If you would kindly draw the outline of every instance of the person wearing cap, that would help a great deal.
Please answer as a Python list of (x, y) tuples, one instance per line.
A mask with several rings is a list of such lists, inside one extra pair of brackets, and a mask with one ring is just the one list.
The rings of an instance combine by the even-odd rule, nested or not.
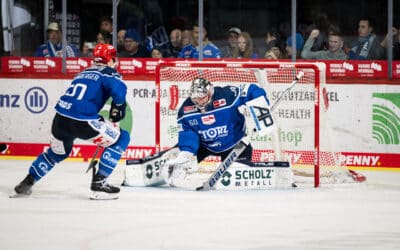
[(222, 57), (227, 58), (232, 58), (234, 54), (238, 47), (238, 38), (241, 33), (241, 30), (237, 27), (233, 27), (228, 30), (227, 39), (226, 45), (222, 46), (221, 51)]
[(124, 57), (143, 58), (147, 58), (151, 57), (149, 52), (145, 47), (144, 45), (140, 44), (141, 39), (139, 34), (136, 30), (132, 29), (128, 29), (125, 34), (124, 41), (124, 49), (119, 55), (119, 57)]
[[(55, 22), (51, 22), (48, 26), (47, 30), (48, 40), (47, 42), (39, 46), (34, 53), (34, 56), (39, 57), (62, 57), (62, 36), (61, 29), (59, 24)], [(67, 57), (77, 57), (79, 56), (79, 52), (78, 48), (73, 45), (69, 43), (67, 43), (66, 48), (66, 53)]]

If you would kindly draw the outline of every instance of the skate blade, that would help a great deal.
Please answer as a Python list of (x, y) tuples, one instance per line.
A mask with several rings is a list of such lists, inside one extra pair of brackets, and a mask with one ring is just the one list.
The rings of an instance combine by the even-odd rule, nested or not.
[(92, 200), (114, 200), (118, 199), (118, 193), (108, 193), (96, 191), (90, 191), (90, 194), (89, 199)]
[(13, 194), (9, 195), (9, 198), (26, 198), (30, 197), (30, 194), (32, 193), (26, 194), (28, 193), (18, 193), (14, 192)]

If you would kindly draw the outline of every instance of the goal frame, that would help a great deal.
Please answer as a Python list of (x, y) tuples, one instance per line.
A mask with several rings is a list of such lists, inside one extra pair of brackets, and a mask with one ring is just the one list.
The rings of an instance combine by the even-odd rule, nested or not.
[[(317, 64), (317, 63), (297, 62), (249, 62), (227, 61), (162, 61), (156, 67), (156, 77), (155, 86), (156, 90), (155, 111), (155, 126), (156, 130), (155, 137), (155, 142), (156, 152), (161, 151), (161, 113), (160, 115), (161, 107), (161, 69), (167, 67), (186, 68), (190, 67), (199, 68), (215, 67), (216, 68), (258, 68), (262, 69), (269, 68), (286, 68), (288, 67), (300, 70), (305, 69), (314, 71), (314, 90), (315, 94), (314, 107), (314, 144), (313, 148), (314, 160), (313, 164), (314, 166), (313, 173), (314, 171), (314, 187), (320, 187), (320, 112), (321, 96), (326, 91), (324, 85), (321, 90), (321, 80), (325, 83), (325, 79), (321, 79), (320, 72), (321, 71)], [(326, 107), (327, 106), (326, 99), (324, 99)], [(322, 63), (318, 63), (320, 65), (325, 65)], [(324, 73), (322, 77), (326, 77)]]

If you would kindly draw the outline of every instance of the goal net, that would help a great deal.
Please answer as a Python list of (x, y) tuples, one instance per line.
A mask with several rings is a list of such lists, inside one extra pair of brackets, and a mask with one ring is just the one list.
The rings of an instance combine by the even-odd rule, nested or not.
[[(266, 89), (271, 106), (281, 97), (282, 99), (273, 111), (273, 116), (276, 128), (272, 134), (261, 136), (252, 131), (247, 131), (253, 150), (252, 161), (259, 162), (281, 160), (290, 161), (297, 182), (311, 182), (316, 187), (323, 183), (330, 183), (345, 182), (349, 176), (347, 168), (342, 164), (339, 150), (333, 141), (329, 124), (329, 104), (326, 97), (325, 80), (325, 63), (277, 63), (255, 62), (177, 61), (160, 63), (156, 71), (156, 86), (157, 90), (156, 107), (156, 146), (158, 150), (163, 150), (174, 146), (178, 140), (177, 125), (176, 120), (179, 107), (188, 96), (191, 82), (194, 78), (203, 77), (207, 79), (216, 86), (239, 85), (255, 83)], [(289, 92), (282, 96), (282, 94), (291, 84), (301, 70), (304, 75)], [(208, 157), (208, 162), (215, 163), (221, 160), (216, 157)], [(213, 164), (207, 164), (207, 168), (212, 168)], [(245, 111), (245, 116), (250, 116)]]

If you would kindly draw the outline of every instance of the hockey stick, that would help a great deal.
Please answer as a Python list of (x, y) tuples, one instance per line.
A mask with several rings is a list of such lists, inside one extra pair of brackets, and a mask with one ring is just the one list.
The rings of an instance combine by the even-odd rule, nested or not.
[(206, 191), (211, 190), (226, 171), (239, 156), (245, 149), (248, 145), (249, 143), (248, 139), (245, 137), (238, 143), (237, 143), (233, 149), (224, 160), (224, 161), (221, 162), (217, 168), (208, 179), (208, 180), (204, 182), (202, 186), (196, 188), (196, 191)]
[[(208, 180), (204, 182), (202, 186), (196, 188), (196, 191), (206, 191), (211, 190), (226, 171), (239, 156), (245, 149), (248, 146), (249, 142), (247, 137), (243, 137), (241, 141), (235, 145), (233, 149), (225, 159), (221, 162), (217, 168), (208, 179)], [(301, 70), (292, 82), (290, 86), (283, 92), (271, 108), (271, 113), (277, 106), (277, 105), (281, 100), (283, 96), (293, 88), (298, 81), (304, 74)]]
[[(96, 159), (99, 153), (101, 148), (103, 148), (99, 145), (98, 145), (94, 154), (92, 158), (86, 171), (87, 174), (91, 169), (95, 170), (94, 169), (98, 162), (98, 160)], [(93, 174), (94, 176), (94, 172), (93, 170)]]
[(145, 157), (140, 159), (127, 159), (126, 161), (126, 165), (141, 164), (153, 159), (162, 157), (164, 154), (177, 147), (179, 145), (175, 144), (174, 146), (170, 148), (159, 152)]

